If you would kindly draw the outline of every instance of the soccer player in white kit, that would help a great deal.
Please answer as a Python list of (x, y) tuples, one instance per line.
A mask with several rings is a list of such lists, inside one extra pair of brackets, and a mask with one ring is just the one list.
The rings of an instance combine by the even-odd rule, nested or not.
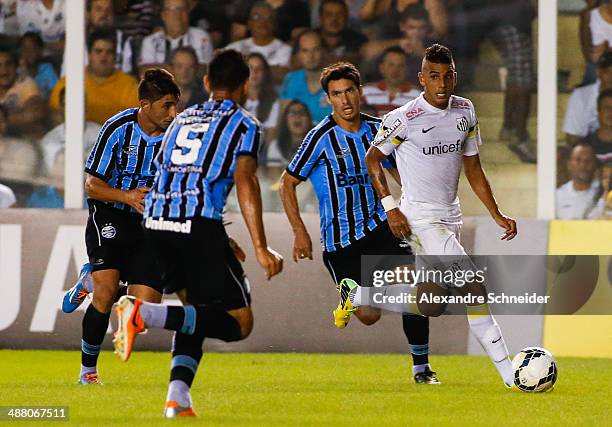
[[(468, 99), (453, 95), (457, 77), (451, 52), (447, 47), (436, 44), (427, 49), (418, 78), (424, 90), (419, 97), (384, 116), (382, 125), (366, 157), (368, 173), (387, 213), (389, 225), (394, 235), (410, 241), (416, 254), (463, 257), (470, 262), (460, 242), (461, 212), (457, 193), (459, 177), (462, 166), (473, 190), (487, 208), (495, 222), (505, 230), (501, 240), (511, 240), (517, 233), (515, 220), (501, 213), (479, 160), (479, 146), (481, 142), (476, 114), (472, 102)], [(467, 306), (468, 319), (470, 328), (493, 362), (507, 386), (513, 385), (513, 372), (507, 349), (500, 328), (491, 314), (488, 305)], [(380, 162), (394, 152), (402, 183), (402, 194), (399, 207), (390, 194)], [(484, 288), (467, 285), (462, 291), (484, 295)], [(434, 314), (419, 307), (415, 310), (424, 315), (440, 315), (442, 310)]]

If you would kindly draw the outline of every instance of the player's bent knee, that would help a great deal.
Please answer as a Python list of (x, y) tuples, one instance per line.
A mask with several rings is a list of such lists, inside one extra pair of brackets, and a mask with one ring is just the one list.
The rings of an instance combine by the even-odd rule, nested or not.
[(237, 321), (240, 328), (240, 338), (234, 341), (242, 340), (248, 337), (252, 331), (254, 322), (252, 311), (250, 307), (244, 307), (242, 308), (228, 311), (229, 314)]

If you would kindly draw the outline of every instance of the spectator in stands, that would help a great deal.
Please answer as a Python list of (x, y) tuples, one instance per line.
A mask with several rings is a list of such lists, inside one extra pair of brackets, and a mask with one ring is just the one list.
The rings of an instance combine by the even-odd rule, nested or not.
[(126, 39), (132, 37), (138, 40), (139, 45), (142, 39), (150, 34), (156, 26), (161, 25), (159, 17), (160, 13), (159, 0), (114, 0), (115, 9), (115, 24), (125, 35)]
[(396, 39), (401, 38), (403, 34), (398, 30), (404, 17), (404, 12), (409, 8), (416, 6), (421, 6), (426, 10), (431, 26), (433, 32), (432, 36), (437, 39), (442, 39), (447, 35), (448, 29), (448, 16), (446, 8), (442, 0), (365, 0), (360, 11), (360, 18), (366, 21), (376, 20), (374, 25), (377, 27), (373, 34), (379, 39)]
[(14, 54), (9, 50), (4, 48), (0, 48), (0, 104), (8, 114), (8, 132), (14, 135), (25, 136), (39, 136), (45, 131), (46, 123), (45, 118), (46, 108), (39, 89), (35, 82), (32, 78), (25, 76), (18, 76), (16, 58)]
[(200, 28), (208, 32), (215, 48), (220, 48), (230, 42), (230, 35), (232, 23), (227, 12), (228, 4), (233, 5), (236, 3), (232, 1), (216, 0), (203, 1), (193, 0), (189, 0), (191, 11), (189, 15), (191, 26)]
[(556, 190), (556, 217), (559, 219), (586, 219), (598, 214), (593, 212), (600, 197), (601, 191), (600, 183), (595, 178), (595, 173), (597, 169), (597, 162), (593, 148), (591, 145), (581, 142), (576, 145), (572, 150), (567, 166), (570, 176), (570, 180)]
[(63, 149), (55, 153), (55, 157), (52, 161), (52, 167), (46, 180), (47, 185), (38, 185), (30, 195), (25, 203), (26, 208), (51, 208), (60, 209), (64, 208), (64, 175), (65, 153)]
[(0, 209), (8, 208), (12, 208), (16, 207), (16, 198), (14, 193), (7, 185), (0, 184)]
[(490, 40), (501, 54), (507, 70), (506, 87), (504, 97), (504, 111), (503, 124), (499, 136), (500, 140), (509, 142), (509, 148), (524, 162), (535, 163), (537, 159), (536, 149), (530, 138), (527, 129), (531, 100), (531, 92), (534, 81), (532, 35), (532, 23), (535, 13), (531, 0), (485, 1), (457, 0), (452, 3), (455, 7), (448, 12), (452, 22), (449, 40), (453, 46), (460, 76), (459, 81), (463, 88), (472, 83), (476, 66), (478, 62), (479, 46), (485, 38)]
[(290, 100), (298, 100), (304, 103), (308, 108), (313, 119), (317, 123), (333, 111), (327, 100), (326, 92), (321, 88), (320, 79), (320, 75), (322, 64), (322, 39), (320, 35), (313, 31), (308, 31), (300, 36), (297, 41), (298, 52), (297, 53), (298, 61), (301, 68), (295, 71), (288, 73), (283, 83), (280, 97), (283, 102), (283, 109)]
[(254, 52), (247, 56), (247, 61), (250, 71), (248, 92), (245, 107), (248, 111), (255, 115), (262, 124), (265, 130), (266, 142), (274, 137), (278, 120), (279, 108), (278, 95), (272, 77), (270, 67), (261, 53)]
[(348, 27), (348, 21), (349, 11), (347, 5), (344, 0), (322, 0), (319, 7), (319, 15), (320, 27), (317, 31), (321, 34), (322, 38), (325, 58), (325, 63), (332, 63), (338, 61), (343, 60), (358, 64), (360, 60), (359, 52), (362, 46), (368, 40), (363, 34)]
[(589, 134), (584, 140), (593, 147), (597, 158), (600, 164), (612, 163), (612, 89), (606, 89), (600, 93), (597, 101), (597, 105), (599, 128), (595, 131)]
[(429, 36), (431, 27), (428, 11), (422, 6), (417, 4), (407, 7), (399, 19), (399, 23), (395, 23), (397, 32), (396, 37), (371, 41), (365, 44), (362, 49), (362, 57), (365, 62), (363, 66), (366, 70), (366, 75), (369, 74), (368, 65), (368, 61), (380, 62), (380, 53), (386, 49), (393, 46), (398, 46), (406, 53), (407, 77), (408, 81), (414, 85), (419, 87), (418, 73), (421, 68), (422, 59), (425, 53), (426, 47), (437, 41)]
[[(265, 145), (262, 155), (264, 165), (268, 167), (275, 167), (282, 171), (288, 164), (293, 157), (308, 132), (312, 127), (312, 118), (306, 104), (298, 100), (291, 100), (288, 104), (283, 113), (279, 125), (278, 138), (271, 141)], [(281, 176), (279, 171), (278, 176)]]
[[(114, 5), (113, 0), (87, 0), (87, 32), (90, 34), (95, 31), (105, 29), (114, 29), (117, 43), (116, 56), (116, 68), (122, 70), (128, 74), (134, 69), (133, 58), (133, 49), (132, 45), (133, 39), (128, 39), (122, 30), (114, 28)], [(87, 54), (86, 56), (85, 65), (87, 65)]]
[(164, 0), (161, 15), (164, 28), (144, 38), (142, 44), (139, 63), (141, 68), (162, 67), (169, 68), (170, 56), (174, 49), (184, 46), (191, 46), (197, 54), (199, 63), (206, 64), (211, 60), (213, 49), (212, 40), (207, 32), (199, 28), (189, 26), (189, 16), (190, 6), (187, 0)]
[[(66, 140), (64, 119), (62, 123), (58, 125), (46, 134), (42, 139), (40, 143), (46, 173), (49, 175), (52, 171), (55, 160), (59, 152), (64, 150)], [(92, 148), (95, 143), (101, 128), (99, 124), (90, 121), (86, 121), (84, 129), (83, 142), (83, 152), (84, 158), (83, 167), (88, 156)], [(65, 96), (65, 88), (61, 88), (59, 95), (59, 108), (62, 118), (64, 118)]]
[(364, 111), (370, 109), (375, 116), (380, 117), (392, 110), (403, 105), (419, 96), (420, 92), (410, 83), (406, 80), (406, 53), (398, 46), (393, 46), (388, 48), (383, 53), (378, 68), (379, 72), (382, 77), (381, 81), (364, 85), (363, 90), (363, 97)]
[(23, 0), (17, 2), (16, 15), (21, 36), (27, 32), (34, 32), (39, 34), (45, 44), (46, 52), (44, 52), (60, 59), (64, 48), (64, 41), (66, 17), (64, 0)]
[(602, 0), (600, 5), (589, 10), (589, 20), (588, 31), (590, 34), (588, 49), (588, 64), (592, 64), (590, 69), (594, 69), (594, 64), (596, 64), (600, 57), (612, 47), (612, 0)]
[(7, 135), (8, 123), (8, 111), (0, 105), (0, 180), (14, 188), (18, 193), (21, 199), (26, 198), (19, 189), (29, 186), (38, 174), (40, 157), (34, 145), (31, 141), (17, 138)]
[(51, 91), (57, 82), (58, 77), (51, 63), (47, 62), (42, 62), (43, 46), (43, 41), (37, 33), (31, 32), (27, 32), (19, 39), (19, 68), (18, 72), (20, 76), (24, 76), (31, 77), (36, 83), (44, 100), (47, 100)]
[[(590, 27), (591, 13), (594, 9), (598, 8), (602, 0), (585, 0), (585, 8), (580, 11), (579, 33), (582, 53), (586, 65), (581, 86), (593, 83), (596, 79), (596, 65), (600, 55), (595, 55), (594, 54), (592, 39), (592, 32)], [(599, 52), (597, 53), (601, 54), (604, 52)]]
[[(114, 30), (98, 30), (89, 35), (88, 48), (89, 63), (86, 68), (85, 77), (86, 119), (102, 125), (106, 120), (122, 110), (132, 107), (138, 106), (137, 91), (137, 82), (135, 78), (115, 68), (116, 42)], [(60, 104), (59, 94), (65, 86), (65, 77), (60, 79), (51, 94), (49, 102), (51, 108), (57, 112)]]
[(197, 55), (193, 48), (189, 46), (176, 48), (172, 53), (170, 59), (171, 71), (180, 89), (181, 93), (180, 99), (177, 105), (177, 112), (181, 112), (186, 108), (203, 102), (207, 100), (208, 96), (204, 89), (201, 78), (198, 74), (199, 67)]
[(252, 6), (249, 15), (248, 28), (252, 37), (245, 39), (236, 41), (227, 46), (228, 49), (234, 49), (246, 56), (253, 52), (257, 52), (263, 55), (270, 67), (275, 82), (281, 82), (289, 68), (291, 57), (291, 50), (290, 46), (275, 38), (276, 25), (276, 15), (274, 10), (269, 4), (264, 1), (259, 1)]
[(597, 130), (599, 126), (597, 116), (597, 101), (599, 93), (608, 89), (612, 89), (612, 52), (607, 52), (599, 58), (597, 73), (598, 78), (596, 82), (592, 84), (574, 89), (569, 99), (563, 126), (563, 130), (566, 134), (566, 140), (569, 146), (573, 146), (589, 134)]
[[(300, 33), (310, 28), (310, 11), (307, 3), (302, 0), (268, 0), (266, 1), (274, 10), (277, 21), (276, 34), (277, 38), (284, 42), (288, 43), (296, 39)], [(247, 26), (249, 13), (256, 0), (239, 0), (235, 8), (237, 12), (233, 18), (232, 27), (232, 40), (239, 40), (247, 37), (248, 26)]]

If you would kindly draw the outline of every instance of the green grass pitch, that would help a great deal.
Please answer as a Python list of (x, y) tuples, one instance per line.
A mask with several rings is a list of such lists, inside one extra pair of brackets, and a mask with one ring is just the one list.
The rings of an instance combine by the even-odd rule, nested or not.
[[(612, 362), (608, 359), (559, 358), (559, 379), (553, 392), (532, 394), (507, 391), (487, 358), (474, 356), (433, 356), (432, 363), (443, 383), (439, 386), (418, 386), (412, 382), (406, 355), (252, 354), (204, 354), (193, 388), (194, 406), (200, 417), (197, 421), (206, 425), (275, 426), (321, 425), (351, 426), (462, 425), (479, 426), (610, 425), (610, 385), (612, 381)], [(99, 368), (103, 386), (80, 386), (76, 384), (80, 356), (78, 352), (1, 350), (0, 355), (0, 405), (60, 405), (69, 407), (71, 425), (104, 425), (153, 426), (163, 421), (161, 416), (169, 374), (170, 353), (136, 352), (128, 363), (121, 362), (108, 351), (101, 355)], [(17, 425), (64, 425), (68, 423), (36, 421)], [(180, 423), (195, 424), (194, 420), (173, 420)]]

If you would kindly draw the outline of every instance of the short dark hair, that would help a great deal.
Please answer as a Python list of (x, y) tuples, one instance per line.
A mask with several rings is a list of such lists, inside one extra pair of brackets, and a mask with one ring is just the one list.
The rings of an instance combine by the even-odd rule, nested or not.
[(212, 90), (217, 89), (223, 89), (233, 91), (240, 87), (249, 79), (250, 73), (249, 67), (241, 53), (232, 49), (228, 49), (217, 53), (209, 64), (207, 76)]
[(170, 55), (170, 62), (173, 62), (175, 58), (178, 53), (185, 53), (191, 55), (197, 67), (198, 64), (199, 66), (199, 59), (195, 50), (192, 46), (180, 46), (173, 50)]
[(601, 107), (601, 105), (604, 99), (607, 98), (612, 97), (612, 89), (605, 89), (598, 95), (597, 102), (597, 110), (599, 111)]
[(174, 79), (173, 75), (164, 69), (158, 68), (155, 68), (146, 70), (138, 86), (138, 94), (139, 100), (147, 100), (151, 102), (154, 102), (167, 95), (172, 95), (179, 99), (180, 95), (180, 90)]
[(382, 63), (385, 59), (387, 55), (393, 53), (402, 55), (406, 57), (408, 55), (407, 54), (401, 47), (397, 46), (391, 46), (385, 49), (380, 57), (380, 61), (378, 62)]
[(408, 19), (430, 22), (430, 18), (429, 13), (425, 7), (420, 4), (415, 4), (408, 7), (401, 13), (400, 22), (403, 22)]
[(93, 31), (88, 37), (87, 42), (87, 47), (89, 54), (92, 49), (94, 44), (99, 40), (104, 40), (112, 42), (114, 46), (113, 51), (115, 51), (117, 45), (116, 30), (109, 28), (102, 28)]
[(44, 47), (44, 43), (39, 33), (32, 31), (26, 31), (19, 39), (19, 46), (22, 46), (21, 45), (24, 40), (29, 38), (33, 40), (34, 42), (38, 47), (42, 48)]
[(437, 43), (428, 47), (425, 52), (425, 60), (432, 63), (443, 64), (450, 64), (454, 63), (453, 59), (452, 54), (449, 48), (443, 45)]
[(361, 77), (357, 68), (351, 62), (338, 62), (336, 63), (324, 68), (321, 73), (320, 80), (321, 87), (322, 87), (326, 94), (328, 94), (328, 86), (330, 81), (334, 80), (347, 79), (353, 81), (357, 87), (361, 87)]
[(347, 13), (348, 13), (348, 6), (344, 0), (322, 0), (319, 5), (318, 13), (320, 17), (321, 16), (323, 11), (324, 6), (328, 4), (338, 4), (342, 5)]

